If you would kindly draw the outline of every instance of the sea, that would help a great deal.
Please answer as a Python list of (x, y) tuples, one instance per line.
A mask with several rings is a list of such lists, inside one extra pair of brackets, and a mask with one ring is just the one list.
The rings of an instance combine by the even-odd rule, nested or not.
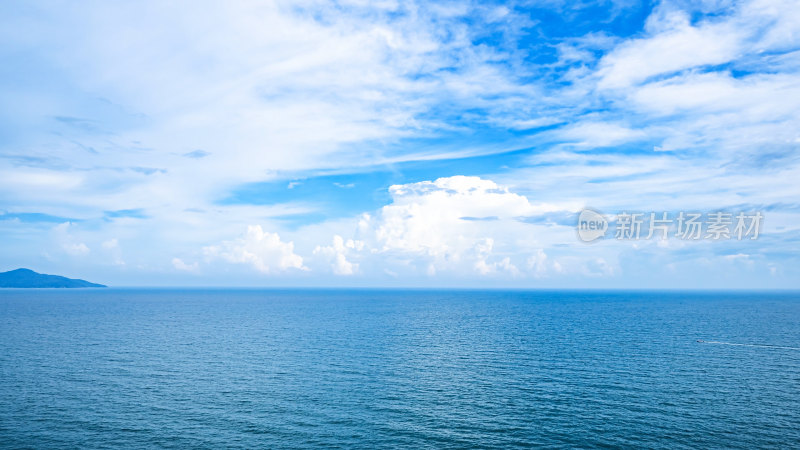
[(755, 292), (292, 289), (8, 289), (0, 290), (0, 448), (454, 448), (800, 448), (800, 292)]

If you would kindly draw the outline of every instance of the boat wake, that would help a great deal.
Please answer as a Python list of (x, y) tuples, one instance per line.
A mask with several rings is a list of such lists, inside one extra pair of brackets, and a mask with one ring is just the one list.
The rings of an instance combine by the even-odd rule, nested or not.
[(698, 339), (697, 343), (710, 344), (724, 345), (735, 346), (752, 347), (763, 348), (780, 349), (791, 350), (796, 350), (800, 351), (800, 347), (782, 346), (762, 344), (755, 344), (737, 343), (717, 341), (709, 341)]

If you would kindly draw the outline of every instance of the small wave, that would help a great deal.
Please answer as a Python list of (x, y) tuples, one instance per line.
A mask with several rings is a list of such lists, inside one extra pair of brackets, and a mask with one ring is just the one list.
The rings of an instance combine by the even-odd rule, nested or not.
[(730, 342), (714, 341), (709, 341), (698, 339), (697, 343), (710, 344), (724, 345), (735, 346), (752, 347), (765, 348), (778, 349), (793, 350), (800, 350), (800, 347), (784, 346), (761, 344), (735, 343)]

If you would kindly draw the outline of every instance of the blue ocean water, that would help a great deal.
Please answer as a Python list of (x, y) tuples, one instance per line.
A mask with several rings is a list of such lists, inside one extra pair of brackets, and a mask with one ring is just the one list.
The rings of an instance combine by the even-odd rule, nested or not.
[(800, 293), (291, 290), (205, 290), (101, 289), (97, 290), (0, 290), (0, 446), (7, 448), (228, 448), (232, 447), (305, 448), (332, 447), (362, 448), (569, 447), (740, 448), (800, 446)]

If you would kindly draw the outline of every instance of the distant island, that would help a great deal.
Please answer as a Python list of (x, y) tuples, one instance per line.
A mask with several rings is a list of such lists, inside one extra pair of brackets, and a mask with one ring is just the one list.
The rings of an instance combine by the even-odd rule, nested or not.
[(99, 287), (106, 287), (106, 286), (79, 279), (72, 279), (55, 275), (41, 274), (29, 269), (22, 268), (0, 273), (0, 288), (76, 288)]

